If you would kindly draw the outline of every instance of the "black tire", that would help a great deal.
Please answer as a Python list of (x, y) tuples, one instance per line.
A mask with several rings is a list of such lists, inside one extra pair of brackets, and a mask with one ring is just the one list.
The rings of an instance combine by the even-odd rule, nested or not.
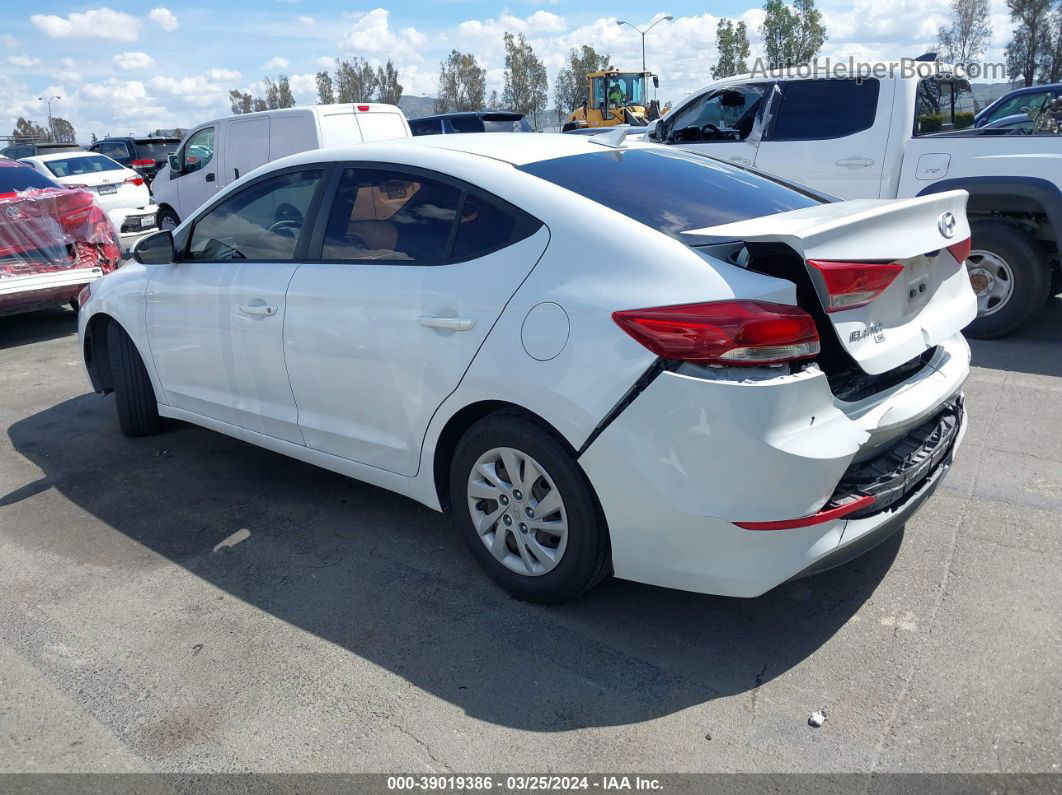
[[(589, 482), (574, 458), (573, 452), (548, 428), (517, 412), (506, 410), (487, 416), (472, 426), (460, 440), (453, 455), (450, 473), (451, 510), (455, 524), (466, 540), (474, 558), (496, 582), (515, 596), (526, 601), (548, 604), (561, 602), (575, 597), (594, 587), (611, 573), (610, 543), (605, 519)], [(567, 520), (567, 546), (554, 569), (537, 576), (517, 573), (503, 565), (488, 549), (478, 533), (469, 507), (468, 478), (479, 457), (499, 446), (513, 448), (533, 458), (548, 474), (560, 492)]]
[[(160, 231), (166, 228), (173, 229), (180, 224), (180, 220), (176, 213), (171, 208), (162, 208), (158, 211), (157, 218), (157, 227)], [(163, 226), (167, 222), (172, 224), (172, 226)]]
[(140, 437), (156, 433), (162, 428), (156, 398), (150, 379), (138, 351), (130, 338), (117, 323), (111, 322), (107, 329), (108, 352), (118, 418), (121, 431), (126, 437)]
[(75, 313), (79, 312), (80, 305), (78, 300), (76, 297), (69, 300), (68, 305)]
[(1007, 262), (1013, 274), (1013, 291), (1004, 304), (991, 314), (980, 315), (964, 330), (968, 336), (983, 339), (996, 338), (1010, 333), (1025, 323), (1042, 309), (1050, 293), (1051, 275), (1043, 254), (1036, 241), (1015, 226), (1000, 221), (985, 221), (972, 224), (972, 250), (992, 252)]

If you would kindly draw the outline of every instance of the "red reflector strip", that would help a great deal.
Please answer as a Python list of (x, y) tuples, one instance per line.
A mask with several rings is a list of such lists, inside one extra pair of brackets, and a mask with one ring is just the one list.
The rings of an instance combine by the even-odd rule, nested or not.
[(151, 166), (155, 165), (156, 161), (152, 159), (140, 159), (136, 160), (132, 160), (132, 166)]
[(812, 515), (794, 519), (786, 520), (762, 522), (733, 522), (737, 526), (748, 530), (767, 531), (800, 528), (824, 523), (838, 519), (856, 511), (869, 507), (876, 501), (874, 496), (863, 496), (854, 501), (828, 510), (824, 510)]
[(970, 254), (972, 246), (972, 238), (967, 239), (951, 245), (946, 248), (959, 264), (964, 263)]

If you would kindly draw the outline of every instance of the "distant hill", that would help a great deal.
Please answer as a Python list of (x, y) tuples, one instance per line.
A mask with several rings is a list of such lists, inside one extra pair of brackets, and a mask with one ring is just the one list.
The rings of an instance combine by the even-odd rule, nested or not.
[(400, 99), (399, 106), (407, 118), (413, 119), (433, 114), (435, 99), (431, 97), (411, 95), (407, 95), (403, 94)]

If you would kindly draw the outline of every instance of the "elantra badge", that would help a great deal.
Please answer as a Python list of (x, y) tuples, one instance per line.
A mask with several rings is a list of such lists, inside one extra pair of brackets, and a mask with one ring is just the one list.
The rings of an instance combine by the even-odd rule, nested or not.
[(950, 211), (942, 214), (938, 220), (938, 229), (943, 236), (949, 239), (953, 237), (957, 223), (956, 217)]

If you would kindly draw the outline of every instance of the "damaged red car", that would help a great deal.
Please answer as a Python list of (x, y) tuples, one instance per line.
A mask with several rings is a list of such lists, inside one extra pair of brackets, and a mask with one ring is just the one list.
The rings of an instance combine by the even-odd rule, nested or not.
[(85, 285), (100, 278), (117, 267), (121, 256), (118, 235), (112, 223), (91, 194), (83, 190), (65, 188), (30, 167), (10, 160), (0, 159), (0, 315), (9, 315), (68, 303), (76, 310), (78, 294)]

